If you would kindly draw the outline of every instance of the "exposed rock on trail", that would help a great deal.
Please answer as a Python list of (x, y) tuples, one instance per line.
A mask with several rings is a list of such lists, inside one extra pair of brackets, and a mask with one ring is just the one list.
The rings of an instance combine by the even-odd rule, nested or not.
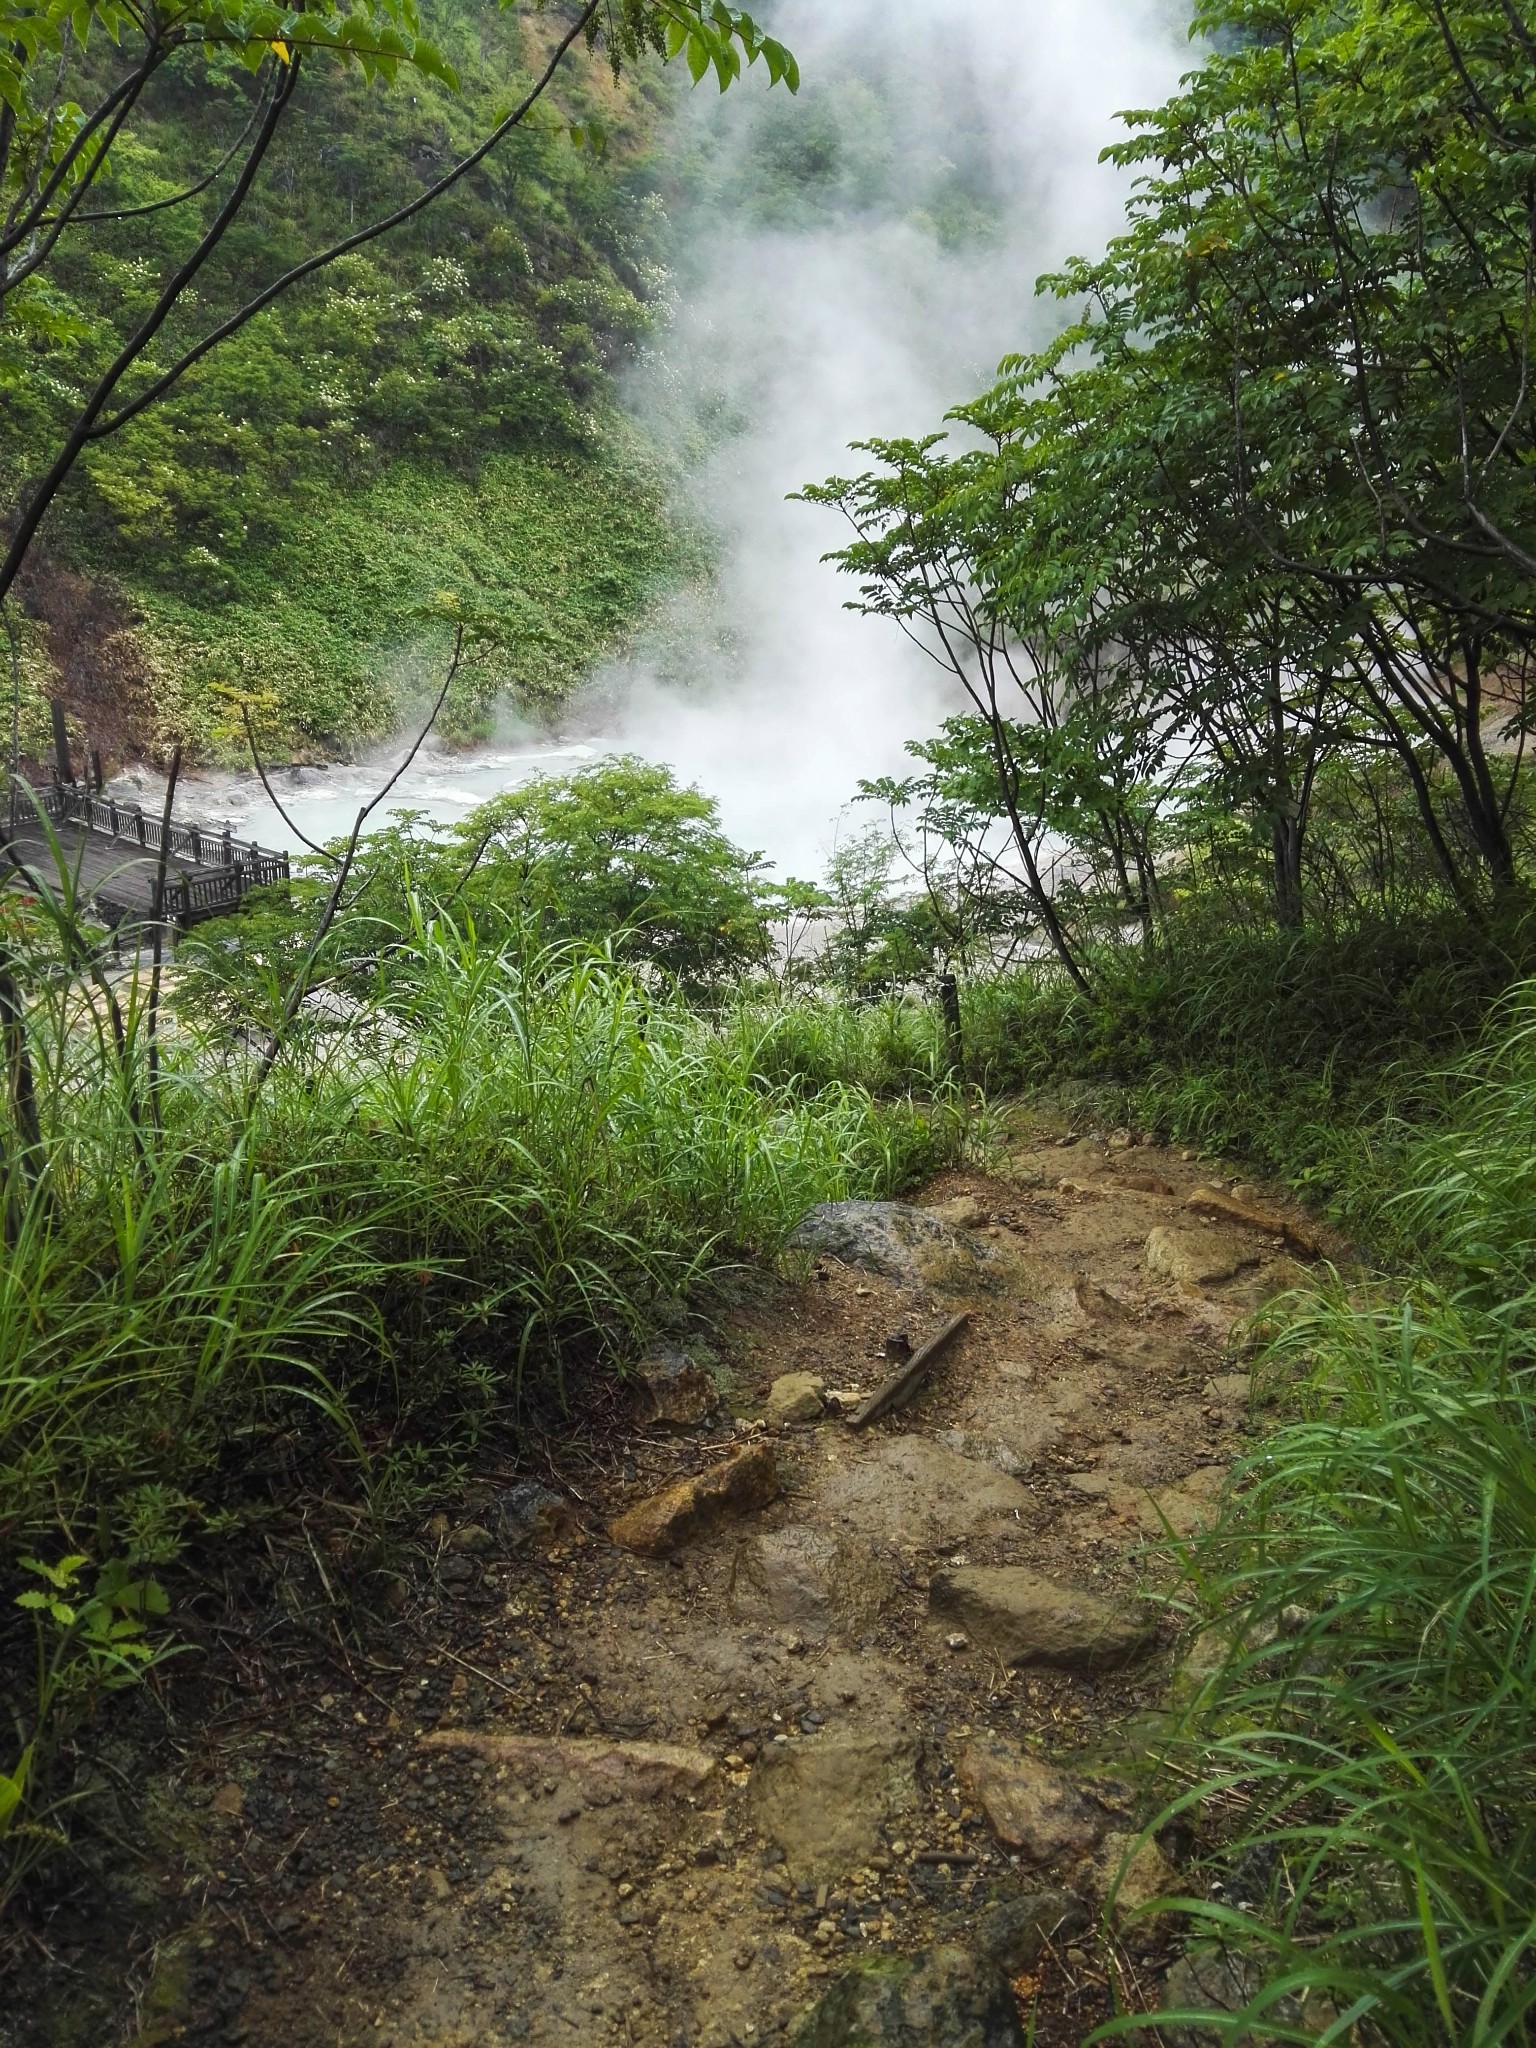
[(761, 1443), (636, 1505), (610, 1523), (609, 1538), (620, 1547), (651, 1558), (665, 1556), (713, 1532), (728, 1520), (767, 1504), (779, 1491), (775, 1456), (771, 1445)]
[(889, 1590), (886, 1579), (858, 1544), (839, 1539), (811, 1525), (795, 1525), (762, 1534), (741, 1546), (734, 1563), (733, 1608), (740, 1619), (772, 1622), (820, 1638), (838, 1626), (852, 1631), (875, 1620)]
[[(1177, 1952), (1177, 1933), (1132, 1911), (1171, 1877), (1135, 1800), (1104, 1767), (1167, 1692), (1170, 1665), (1136, 1596), (1147, 1542), (1210, 1518), (1249, 1415), (1248, 1390), (1223, 1353), (1229, 1327), (1283, 1281), (1301, 1233), (1200, 1218), (1185, 1202), (1212, 1174), (1157, 1148), (1074, 1144), (1022, 1125), (1014, 1155), (996, 1171), (943, 1174), (916, 1204), (836, 1204), (812, 1213), (797, 1238), (818, 1260), (804, 1279), (746, 1278), (710, 1328), (718, 1382), (680, 1345), (631, 1388), (633, 1427), (592, 1449), (573, 1439), (552, 1485), (489, 1479), (438, 1532), (384, 1657), (273, 1715), (270, 1702), (209, 1734), (188, 1775), (221, 1831), (199, 1878), (216, 1980), (165, 1969), (155, 2008), (188, 2044), (279, 2042), (286, 2048), (662, 2048), (1017, 2047), (1029, 2014), (1042, 2048), (1072, 2048), (1110, 2008), (1096, 1918), (1107, 1902), (1147, 1984)], [(969, 1316), (907, 1408), (855, 1432), (841, 1419), (963, 1308)]]
[(998, 1528), (1033, 1504), (1031, 1494), (1017, 1481), (914, 1433), (875, 1440), (867, 1455), (844, 1458), (838, 1452), (828, 1454), (836, 1469), (815, 1489), (819, 1510), (829, 1522), (853, 1531), (866, 1540), (893, 1544), (961, 1538)]
[(1257, 1249), (1233, 1233), (1161, 1227), (1151, 1231), (1146, 1242), (1145, 1257), (1148, 1274), (1197, 1287), (1229, 1280), (1245, 1267), (1257, 1266), (1261, 1260)]
[(798, 1372), (780, 1376), (770, 1390), (765, 1412), (766, 1419), (770, 1424), (780, 1425), (819, 1420), (826, 1406), (824, 1381), (815, 1373)]
[(828, 1880), (863, 1865), (881, 1849), (884, 1825), (910, 1811), (917, 1801), (917, 1743), (908, 1736), (884, 1733), (824, 1736), (817, 1742), (767, 1747), (753, 1782), (751, 1809), (760, 1831), (780, 1849), (792, 1878)]
[(673, 1346), (660, 1346), (650, 1352), (642, 1361), (637, 1374), (650, 1403), (649, 1421), (664, 1427), (692, 1429), (716, 1413), (720, 1399), (713, 1377), (685, 1351)]
[(1185, 1199), (1185, 1208), (1202, 1216), (1287, 1243), (1311, 1259), (1322, 1255), (1321, 1235), (1316, 1228), (1236, 1194), (1200, 1185)]
[[(960, 1229), (942, 1213), (895, 1202), (848, 1201), (815, 1206), (791, 1234), (790, 1248), (833, 1256), (845, 1263), (895, 1281), (961, 1292), (997, 1282), (997, 1254)], [(953, 1205), (970, 1215), (973, 1207), (968, 1203)]]
[(962, 1753), (959, 1764), (959, 1781), (980, 1807), (995, 1835), (1009, 1849), (1017, 1850), (1032, 1863), (1050, 1864), (1076, 1858), (1093, 1850), (1114, 1825), (1115, 1816), (1074, 1777), (1011, 1745), (987, 1741), (973, 1743)]
[(1025, 1567), (964, 1568), (935, 1575), (930, 1583), (930, 1605), (935, 1614), (956, 1623), (1008, 1665), (1038, 1664), (1072, 1670), (1095, 1670), (1123, 1664), (1151, 1646), (1156, 1630), (1149, 1618), (1127, 1607), (1108, 1603), (1079, 1587), (1062, 1586)]
[(697, 1792), (716, 1768), (716, 1759), (707, 1752), (670, 1745), (583, 1739), (544, 1738), (454, 1729), (428, 1731), (419, 1738), (424, 1746), (460, 1751), (547, 1777), (552, 1775), (623, 1796), (646, 1798)]
[(949, 1947), (901, 1961), (871, 1960), (853, 1970), (823, 1999), (795, 2038), (795, 2048), (1024, 2048), (1026, 2037), (1008, 1980), (996, 1966), (984, 1964), (962, 1949)]
[(547, 1550), (556, 1544), (570, 1541), (577, 1533), (579, 1523), (570, 1503), (557, 1493), (532, 1481), (522, 1481), (507, 1489), (496, 1500), (491, 1519), (501, 1541), (513, 1551), (528, 1546)]

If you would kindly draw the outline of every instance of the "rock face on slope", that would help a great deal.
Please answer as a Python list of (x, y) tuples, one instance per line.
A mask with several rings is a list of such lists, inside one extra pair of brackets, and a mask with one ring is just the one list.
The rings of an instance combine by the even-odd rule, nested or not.
[(1026, 2039), (1011, 1988), (1000, 1968), (956, 1947), (942, 1947), (911, 1958), (873, 1958), (847, 1973), (816, 2006), (795, 2036), (795, 2048), (1023, 2048)]

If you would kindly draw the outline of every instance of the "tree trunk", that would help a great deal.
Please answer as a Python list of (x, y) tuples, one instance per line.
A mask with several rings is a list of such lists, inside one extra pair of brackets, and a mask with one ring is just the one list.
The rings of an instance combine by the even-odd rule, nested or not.
[(16, 1148), (14, 1159), (5, 1163), (4, 1231), (6, 1243), (15, 1244), (20, 1232), (27, 1191), (37, 1180), (43, 1167), (43, 1146), (23, 1003), (7, 957), (0, 955), (0, 1031)]
[(1273, 814), (1271, 819), (1275, 912), (1277, 924), (1285, 930), (1301, 930), (1304, 922), (1302, 883), (1303, 821), (1293, 807)]
[(945, 1031), (948, 1070), (957, 1078), (963, 1078), (965, 1069), (962, 1018), (957, 979), (953, 971), (947, 970), (939, 976), (938, 987), (939, 1003)]

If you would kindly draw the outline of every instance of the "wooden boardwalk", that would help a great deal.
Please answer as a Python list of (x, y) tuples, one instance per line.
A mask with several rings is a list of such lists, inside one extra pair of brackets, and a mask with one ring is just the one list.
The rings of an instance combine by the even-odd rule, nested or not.
[(24, 871), (37, 887), (59, 890), (59, 862), (37, 810), (45, 813), (74, 882), (76, 896), (112, 926), (160, 923), (182, 927), (232, 912), (250, 889), (288, 881), (289, 855), (173, 821), (165, 849), (165, 889), (157, 902), (162, 820), (135, 806), (120, 805), (74, 784), (30, 793), (13, 789), (0, 831), (10, 872)]

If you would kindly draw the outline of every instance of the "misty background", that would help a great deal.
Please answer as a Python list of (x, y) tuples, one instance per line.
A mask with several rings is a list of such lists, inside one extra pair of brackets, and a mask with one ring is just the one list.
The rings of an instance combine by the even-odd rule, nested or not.
[(791, 874), (820, 875), (858, 780), (901, 768), (904, 741), (930, 731), (953, 705), (941, 675), (892, 625), (845, 612), (853, 587), (820, 557), (847, 537), (838, 514), (786, 500), (802, 484), (868, 466), (847, 445), (868, 436), (924, 434), (990, 380), (1003, 354), (1041, 342), (1062, 320), (1062, 308), (1035, 295), (1036, 277), (1070, 253), (1100, 249), (1117, 226), (1127, 179), (1096, 159), (1118, 132), (1117, 112), (1160, 102), (1192, 63), (1184, 9), (1159, 0), (785, 0), (772, 22), (802, 64), (801, 94), (769, 93), (755, 74), (725, 97), (699, 87), (681, 116), (673, 210), (678, 245), (671, 324), (627, 384), (628, 407), (677, 460), (682, 504), (712, 529), (718, 562), (712, 588), (683, 593), (629, 657), (597, 677), (579, 722), (593, 737), (668, 763), (721, 801), (726, 830)]
[[(1061, 305), (1035, 295), (1036, 278), (1072, 253), (1098, 251), (1118, 227), (1128, 179), (1098, 156), (1121, 131), (1119, 112), (1160, 103), (1192, 63), (1185, 0), (781, 0), (772, 22), (801, 62), (801, 93), (770, 90), (758, 70), (721, 97), (709, 81), (680, 96), (664, 200), (674, 248), (655, 339), (625, 380), (622, 397), (638, 428), (671, 465), (678, 515), (707, 529), (715, 566), (709, 583), (679, 591), (625, 656), (599, 672), (550, 734), (505, 706), (495, 743), (465, 752), (429, 739), (375, 821), (406, 808), (445, 825), (536, 773), (567, 774), (614, 750), (663, 761), (720, 802), (726, 831), (786, 875), (820, 879), (839, 836), (876, 820), (850, 804), (860, 779), (902, 770), (904, 741), (928, 734), (956, 703), (952, 684), (892, 625), (845, 611), (853, 586), (820, 558), (848, 536), (839, 514), (788, 500), (803, 485), (867, 466), (848, 444), (873, 436), (924, 435), (991, 381), (1002, 355), (1041, 343), (1065, 318)], [(288, 819), (317, 842), (343, 834), (401, 757), (399, 744), (285, 776), (283, 817), (247, 769), (202, 771), (187, 788), (204, 825), (279, 846), (295, 843)], [(140, 767), (124, 797), (159, 802), (163, 779)]]

